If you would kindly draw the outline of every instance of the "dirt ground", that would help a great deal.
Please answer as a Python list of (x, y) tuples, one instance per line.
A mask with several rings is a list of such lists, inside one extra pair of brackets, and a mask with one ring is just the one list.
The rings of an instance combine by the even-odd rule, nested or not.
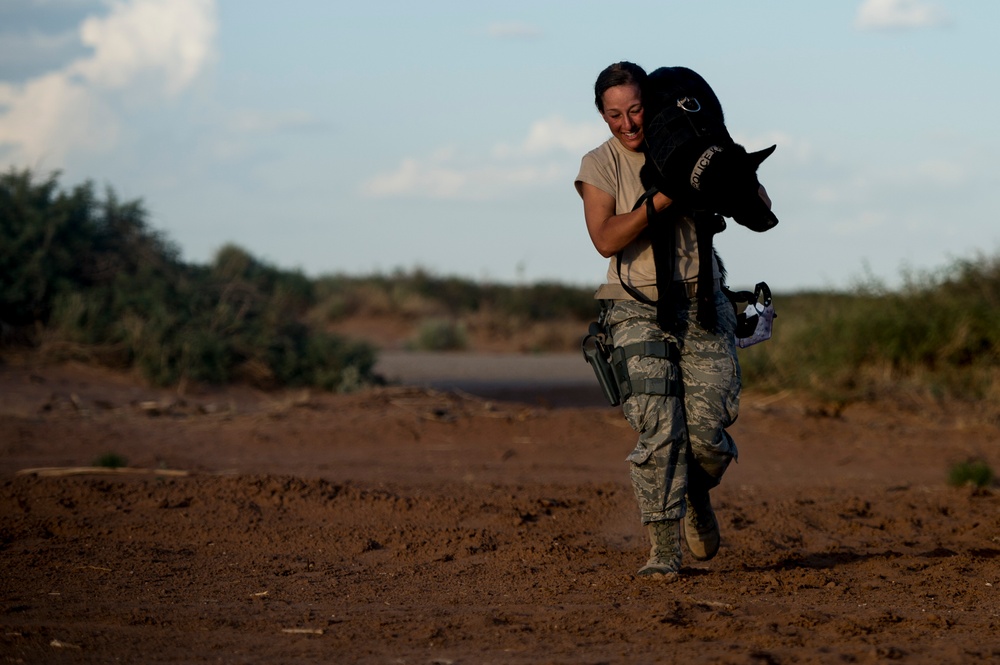
[[(951, 488), (946, 479), (950, 464), (976, 456), (1000, 469), (999, 425), (970, 406), (888, 402), (832, 408), (792, 395), (745, 395), (740, 419), (733, 430), (742, 454), (713, 495), (723, 534), (722, 552), (708, 564), (686, 559), (681, 581), (669, 585), (635, 577), (648, 552), (624, 461), (635, 439), (616, 409), (557, 400), (569, 385), (525, 386), (502, 401), (463, 392), (392, 385), (352, 395), (186, 387), (182, 392), (150, 389), (130, 377), (81, 366), (27, 366), (7, 363), (0, 373), (0, 663), (307, 663), (467, 664), (730, 663), (960, 663), (1000, 660), (1000, 502), (996, 489)], [(109, 452), (126, 458), (129, 470), (49, 475), (39, 468), (87, 466)]]

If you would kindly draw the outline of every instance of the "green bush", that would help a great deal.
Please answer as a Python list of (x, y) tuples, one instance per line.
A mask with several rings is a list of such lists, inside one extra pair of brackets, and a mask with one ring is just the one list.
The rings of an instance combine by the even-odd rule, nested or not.
[[(424, 316), (428, 314), (458, 318), (481, 312), (494, 312), (498, 317), (531, 322), (565, 320), (586, 321), (593, 320), (599, 312), (599, 302), (593, 299), (593, 287), (577, 287), (551, 283), (540, 283), (529, 285), (482, 284), (456, 277), (437, 277), (421, 269), (411, 272), (397, 271), (389, 275), (358, 277), (331, 275), (319, 278), (316, 284), (317, 298), (326, 311), (322, 317), (329, 321), (360, 313), (391, 314), (403, 316)], [(423, 303), (422, 307), (413, 306), (414, 302)]]
[(980, 459), (973, 459), (960, 462), (952, 466), (949, 472), (949, 484), (956, 487), (966, 486), (970, 485), (977, 488), (983, 488), (992, 484), (995, 477), (992, 469), (986, 462)]
[(959, 262), (937, 272), (906, 275), (904, 287), (893, 292), (872, 281), (861, 285), (850, 293), (803, 293), (774, 297), (777, 314), (773, 340), (740, 352), (746, 384), (773, 391), (785, 388), (804, 389), (831, 399), (862, 399), (902, 391), (929, 397), (1000, 401), (1000, 264), (997, 259), (981, 258)]
[(128, 461), (126, 457), (117, 453), (112, 452), (108, 452), (101, 455), (94, 460), (92, 466), (106, 468), (122, 468), (127, 467)]
[(185, 379), (217, 384), (239, 379), (263, 386), (300, 385), (334, 389), (373, 381), (374, 350), (365, 344), (350, 342), (304, 324), (308, 310), (315, 305), (314, 283), (300, 272), (276, 269), (232, 244), (220, 249), (210, 267), (182, 263), (177, 250), (146, 225), (146, 214), (140, 202), (120, 203), (110, 190), (102, 201), (88, 182), (67, 193), (58, 191), (55, 175), (37, 184), (28, 171), (11, 171), (0, 178), (0, 324), (29, 331), (22, 336), (57, 356), (81, 357), (120, 367), (136, 367), (153, 384), (168, 385)]
[(437, 319), (431, 319), (423, 322), (420, 326), (414, 339), (410, 341), (409, 348), (414, 350), (433, 351), (462, 350), (467, 347), (467, 336), (465, 326), (461, 323), (453, 320)]

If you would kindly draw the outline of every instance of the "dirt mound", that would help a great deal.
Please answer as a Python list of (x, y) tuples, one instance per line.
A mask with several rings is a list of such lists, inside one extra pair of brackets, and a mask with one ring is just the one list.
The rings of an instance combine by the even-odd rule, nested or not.
[[(150, 390), (123, 378), (81, 368), (7, 369), (0, 373), (4, 398), (0, 421), (0, 655), (9, 662), (596, 663), (629, 662), (816, 663), (862, 662), (957, 663), (1000, 658), (1000, 500), (993, 489), (952, 488), (946, 483), (949, 464), (976, 455), (998, 468), (997, 427), (961, 405), (859, 405), (840, 410), (824, 409), (790, 396), (747, 396), (735, 432), (742, 456), (713, 495), (723, 532), (723, 550), (711, 563), (686, 562), (682, 581), (671, 585), (634, 577), (648, 550), (623, 461), (635, 438), (613, 408), (565, 408), (487, 400), (462, 393), (397, 387), (346, 396), (230, 390), (178, 393)], [(42, 476), (19, 469), (88, 465), (111, 450), (148, 474)], [(184, 471), (190, 475), (154, 475), (157, 469)]]

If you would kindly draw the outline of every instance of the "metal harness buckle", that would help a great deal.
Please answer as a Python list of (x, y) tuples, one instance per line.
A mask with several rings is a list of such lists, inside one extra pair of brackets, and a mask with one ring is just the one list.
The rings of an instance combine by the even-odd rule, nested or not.
[[(677, 106), (684, 111), (693, 113), (701, 111), (701, 106), (699, 101), (695, 98), (686, 96), (677, 100)], [(693, 106), (693, 108), (689, 108), (689, 106)]]

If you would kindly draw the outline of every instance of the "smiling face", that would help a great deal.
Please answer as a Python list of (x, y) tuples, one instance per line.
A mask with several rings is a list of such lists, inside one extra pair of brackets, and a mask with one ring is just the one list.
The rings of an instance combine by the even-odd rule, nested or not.
[(643, 109), (639, 87), (634, 84), (627, 84), (610, 87), (602, 95), (603, 108), (602, 116), (614, 136), (630, 151), (637, 152), (641, 150), (644, 138), (642, 129), (643, 121)]

